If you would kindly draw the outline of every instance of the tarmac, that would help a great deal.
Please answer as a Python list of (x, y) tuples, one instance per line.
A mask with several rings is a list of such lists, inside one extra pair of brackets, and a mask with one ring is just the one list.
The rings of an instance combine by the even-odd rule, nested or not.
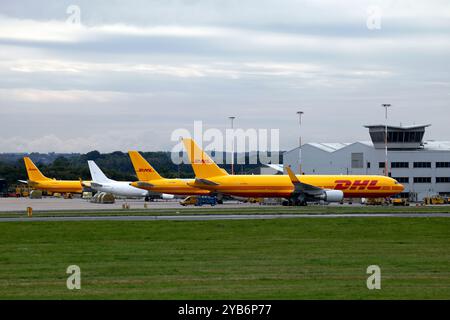
[(443, 213), (423, 214), (418, 213), (414, 214), (404, 213), (384, 213), (380, 214), (323, 214), (319, 215), (307, 214), (283, 214), (275, 215), (271, 214), (249, 215), (245, 214), (241, 215), (185, 215), (175, 216), (171, 215), (163, 216), (71, 216), (49, 217), (37, 217), (29, 218), (25, 217), (15, 218), (0, 218), (0, 222), (38, 222), (61, 221), (172, 221), (199, 221), (222, 220), (260, 220), (283, 219), (327, 219), (331, 218), (335, 219), (344, 218), (450, 218), (450, 214)]
[[(142, 200), (118, 200), (113, 204), (104, 204), (92, 203), (88, 200), (79, 198), (69, 199), (45, 197), (41, 199), (19, 198), (0, 198), (0, 222), (37, 221), (146, 221), (169, 220), (185, 221), (204, 220), (231, 220), (282, 219), (305, 218), (319, 219), (324, 218), (379, 218), (383, 217), (410, 218), (431, 218), (438, 217), (450, 218), (450, 213), (416, 213), (400, 212), (392, 213), (388, 212), (382, 213), (367, 213), (313, 214), (292, 214), (288, 213), (280, 214), (273, 214), (273, 211), (262, 214), (219, 214), (202, 214), (201, 209), (209, 209), (212, 207), (208, 205), (200, 207), (196, 207), (196, 214), (192, 214), (192, 211), (188, 211), (181, 215), (163, 215), (133, 215), (132, 211), (127, 214), (111, 215), (107, 215), (95, 214), (107, 210), (120, 212), (124, 203), (127, 203), (131, 209), (144, 209), (146, 204), (147, 209), (183, 209), (178, 200), (159, 200), (152, 202), (145, 202)], [(25, 214), (27, 206), (33, 208), (33, 212), (46, 211), (44, 212), (61, 211), (83, 211), (90, 215), (72, 215), (72, 214), (56, 216), (11, 217), (11, 214)], [(217, 208), (241, 209), (248, 208), (259, 208), (259, 204), (242, 203), (237, 201), (231, 201), (219, 206), (218, 204)], [(341, 206), (337, 204), (329, 204), (332, 206)], [(358, 204), (353, 204), (352, 207), (358, 207)], [(267, 208), (272, 206), (263, 206)]]
[[(76, 210), (87, 210), (91, 211), (108, 210), (115, 210), (122, 209), (122, 204), (127, 203), (130, 207), (130, 209), (144, 209), (144, 204), (147, 204), (148, 208), (163, 209), (170, 209), (183, 208), (178, 202), (182, 199), (174, 200), (158, 200), (151, 202), (146, 202), (143, 200), (131, 199), (123, 200), (119, 199), (113, 204), (106, 204), (92, 203), (88, 200), (79, 198), (68, 199), (47, 197), (40, 199), (33, 199), (22, 197), (18, 198), (0, 198), (0, 214), (6, 212), (22, 212), (26, 211), (27, 207), (31, 207), (35, 211), (53, 211)], [(255, 206), (255, 204), (247, 204), (234, 201), (219, 206), (229, 208)], [(198, 208), (210, 208), (210, 206), (203, 206)]]

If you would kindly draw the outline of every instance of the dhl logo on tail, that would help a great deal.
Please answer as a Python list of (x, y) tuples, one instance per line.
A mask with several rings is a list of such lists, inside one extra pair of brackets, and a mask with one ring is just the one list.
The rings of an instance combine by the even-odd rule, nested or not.
[(212, 164), (212, 161), (211, 161), (207, 159), (195, 159), (194, 162), (194, 164)]
[(135, 151), (129, 151), (129, 155), (133, 166), (137, 175), (138, 179), (141, 181), (147, 181), (159, 179), (163, 179), (162, 178), (158, 173), (143, 157), (139, 152)]

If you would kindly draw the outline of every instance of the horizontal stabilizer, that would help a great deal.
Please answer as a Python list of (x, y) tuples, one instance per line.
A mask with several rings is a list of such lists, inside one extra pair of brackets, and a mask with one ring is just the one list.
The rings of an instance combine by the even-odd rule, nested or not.
[(132, 185), (132, 187), (134, 183), (136, 187), (141, 188), (149, 188), (154, 187), (154, 184), (153, 184), (146, 182), (140, 181), (136, 181), (138, 182), (135, 182), (129, 185)]
[(84, 181), (80, 180), (80, 182), (83, 187), (90, 188), (92, 186), (92, 182), (90, 181)]
[[(99, 188), (103, 187), (103, 185), (99, 183), (95, 182), (91, 182), (90, 185), (92, 188)], [(82, 184), (84, 186), (85, 186), (83, 182)]]

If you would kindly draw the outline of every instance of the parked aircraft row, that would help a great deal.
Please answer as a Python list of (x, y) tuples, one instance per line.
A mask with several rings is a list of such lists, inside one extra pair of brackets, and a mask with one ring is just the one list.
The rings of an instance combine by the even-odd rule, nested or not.
[(291, 204), (304, 205), (309, 201), (341, 202), (345, 198), (376, 198), (393, 196), (403, 191), (404, 187), (394, 179), (385, 176), (369, 175), (295, 175), (290, 168), (286, 167), (287, 175), (231, 175), (221, 168), (191, 139), (186, 138), (183, 142), (195, 175), (194, 179), (170, 179), (162, 177), (137, 151), (129, 151), (129, 155), (139, 181), (129, 182), (120, 182), (109, 179), (93, 161), (88, 161), (92, 181), (67, 181), (51, 179), (44, 176), (28, 157), (24, 158), (28, 176), (28, 181), (24, 181), (34, 188), (53, 192), (72, 193), (81, 193), (85, 187), (121, 196), (150, 198), (155, 197), (172, 198), (176, 195), (188, 196), (193, 195), (206, 195), (215, 196), (220, 201), (224, 196), (239, 197), (283, 198)]
[(119, 196), (134, 198), (139, 198), (152, 199), (157, 198), (168, 199), (172, 199), (175, 197), (170, 194), (158, 193), (141, 189), (131, 186), (131, 182), (116, 181), (108, 178), (99, 168), (94, 161), (88, 161), (88, 164), (92, 180), (91, 181), (75, 180), (58, 180), (49, 178), (43, 175), (29, 157), (24, 157), (25, 165), (28, 177), (27, 181), (20, 180), (20, 182), (25, 183), (34, 189), (48, 191), (54, 193), (82, 193), (85, 188), (90, 188), (97, 191), (110, 193)]

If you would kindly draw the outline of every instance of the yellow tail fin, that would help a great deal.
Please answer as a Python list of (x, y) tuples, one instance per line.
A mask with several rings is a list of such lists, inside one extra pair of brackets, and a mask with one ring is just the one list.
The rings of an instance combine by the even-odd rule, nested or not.
[(129, 151), (129, 155), (139, 181), (148, 181), (152, 180), (163, 179), (162, 178), (158, 173), (142, 156), (139, 152), (135, 151)]
[(205, 179), (211, 177), (229, 175), (226, 171), (217, 166), (217, 164), (196, 144), (194, 140), (186, 137), (183, 141), (190, 161), (195, 174), (196, 178)]
[(33, 181), (52, 180), (49, 178), (45, 177), (35, 165), (29, 157), (24, 157), (23, 160), (24, 158), (25, 165), (29, 180)]

